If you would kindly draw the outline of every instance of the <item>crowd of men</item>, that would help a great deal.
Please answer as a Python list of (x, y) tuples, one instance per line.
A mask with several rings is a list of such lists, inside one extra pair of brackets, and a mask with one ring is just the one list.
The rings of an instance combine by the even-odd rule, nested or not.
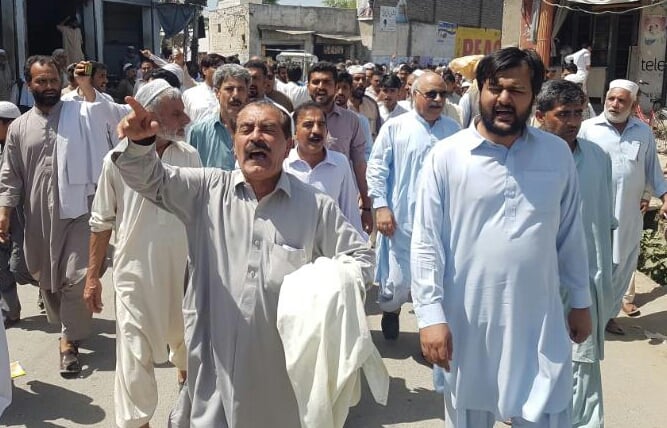
[(299, 427), (301, 403), (292, 388), (276, 323), (282, 279), (318, 258), (348, 256), (358, 265), (359, 282), (377, 285), (384, 339), (393, 341), (400, 335), (399, 312), (412, 297), (424, 358), (434, 365), (436, 389), (443, 392), (446, 425), (455, 428), (492, 427), (496, 420), (524, 427), (603, 427), (601, 366), (605, 332), (625, 333), (613, 319), (619, 311), (638, 313), (631, 299), (647, 191), (662, 199), (661, 214), (667, 213), (667, 190), (651, 129), (630, 115), (639, 88), (630, 80), (611, 81), (602, 113), (584, 121), (590, 105), (582, 84), (553, 74), (533, 51), (506, 48), (482, 58), (465, 78), (454, 69), (319, 62), (307, 68), (253, 57), (244, 64), (216, 54), (204, 55), (199, 72), (191, 75), (180, 51), (165, 60), (146, 50), (122, 63), (123, 78), (112, 95), (106, 93), (107, 69), (101, 62), (66, 64), (59, 55), (30, 57), (25, 64), (24, 85), (11, 102), (0, 101), (0, 141), (3, 153), (0, 174), (0, 282), (5, 328), (21, 324), (16, 283), (37, 285), (48, 321), (62, 327), (58, 347), (62, 377), (75, 377), (81, 370), (79, 343), (91, 335), (91, 316), (103, 310), (101, 279), (111, 259), (116, 327), (115, 423), (120, 427), (147, 427), (158, 403), (154, 364), (172, 361), (182, 390), (170, 418), (171, 427)]

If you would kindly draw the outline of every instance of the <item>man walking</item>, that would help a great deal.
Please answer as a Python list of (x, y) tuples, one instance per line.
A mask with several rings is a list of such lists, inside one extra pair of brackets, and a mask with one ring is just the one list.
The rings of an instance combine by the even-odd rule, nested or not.
[[(600, 362), (604, 357), (604, 333), (607, 320), (606, 315), (614, 305), (612, 301), (612, 233), (616, 222), (613, 216), (612, 168), (609, 156), (596, 144), (577, 137), (582, 121), (584, 111), (587, 107), (587, 97), (579, 85), (563, 80), (551, 80), (544, 83), (537, 97), (535, 118), (542, 129), (563, 138), (574, 155), (581, 198), (581, 211), (588, 255), (589, 285), (592, 301), (590, 309), (593, 327), (590, 337), (580, 344), (573, 344), (572, 354), (574, 378), (572, 426), (578, 428), (602, 427), (604, 423), (602, 387)], [(565, 289), (564, 304), (567, 304), (567, 294)]]
[(633, 303), (634, 293), (634, 283), (630, 281), (637, 267), (643, 223), (640, 206), (644, 189), (649, 189), (664, 202), (660, 210), (661, 217), (667, 210), (667, 187), (658, 158), (655, 140), (651, 128), (638, 119), (630, 116), (637, 96), (638, 85), (628, 80), (619, 79), (611, 82), (605, 99), (604, 112), (598, 116), (583, 122), (579, 136), (597, 144), (611, 157), (612, 167), (612, 177), (615, 205), (614, 214), (619, 224), (613, 235), (613, 289), (611, 313), (606, 314), (608, 318), (607, 331), (616, 334), (624, 334), (623, 330), (613, 319), (621, 308), (628, 314), (635, 313), (637, 309)]
[[(114, 395), (116, 424), (121, 428), (147, 427), (157, 405), (158, 392), (153, 365), (170, 361), (179, 369), (179, 382), (185, 382), (186, 360), (182, 306), (187, 256), (187, 238), (184, 226), (176, 216), (163, 210), (127, 186), (112, 161), (113, 151), (106, 155), (91, 211), (90, 224), (91, 230), (89, 264), (83, 297), (90, 312), (99, 313), (102, 309), (100, 272), (113, 229), (116, 233), (113, 269), (116, 328), (116, 362)], [(184, 112), (179, 90), (170, 86), (166, 81), (159, 79), (146, 84), (138, 91), (136, 100), (162, 125), (154, 147), (162, 162), (180, 167), (201, 167), (196, 149), (183, 142), (185, 125), (190, 121)]]
[[(580, 214), (580, 202), (575, 165), (569, 148), (556, 136), (525, 126), (535, 97), (544, 79), (544, 66), (534, 51), (506, 48), (482, 58), (476, 70), (476, 79), (480, 89), (480, 118), (470, 127), (436, 145), (425, 160), (417, 193), (411, 252), (412, 295), (419, 327), (423, 355), (443, 371), (446, 423), (451, 428), (492, 428), (495, 421), (511, 421), (513, 425), (525, 427), (571, 427), (572, 376), (570, 339), (580, 344), (589, 336), (591, 328), (589, 279), (585, 240)], [(567, 290), (569, 311), (565, 313), (560, 294), (560, 288)]]
[(373, 147), (368, 164), (367, 177), (369, 195), (372, 199), (378, 231), (381, 235), (377, 242), (377, 262), (375, 280), (380, 286), (378, 301), (383, 313), (381, 325), (385, 339), (396, 340), (399, 334), (399, 315), (401, 306), (408, 301), (410, 290), (410, 243), (418, 178), (426, 155), (437, 142), (456, 133), (460, 128), (454, 121), (441, 115), (445, 100), (445, 83), (437, 73), (427, 72), (418, 78), (412, 87), (414, 103), (414, 110), (392, 119), (383, 126)]

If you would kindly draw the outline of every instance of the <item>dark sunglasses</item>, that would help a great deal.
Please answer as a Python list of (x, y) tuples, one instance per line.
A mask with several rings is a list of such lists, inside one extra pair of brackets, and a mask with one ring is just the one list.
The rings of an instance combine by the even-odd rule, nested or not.
[(444, 99), (446, 97), (447, 93), (446, 91), (437, 91), (433, 90), (431, 91), (423, 92), (419, 90), (415, 91), (421, 94), (426, 98), (430, 100), (435, 100), (439, 94), (441, 96), (440, 97)]

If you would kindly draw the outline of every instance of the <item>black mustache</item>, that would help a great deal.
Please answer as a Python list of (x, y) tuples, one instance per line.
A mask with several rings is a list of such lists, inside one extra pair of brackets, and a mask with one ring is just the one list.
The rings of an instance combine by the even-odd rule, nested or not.
[(260, 141), (256, 142), (253, 142), (246, 146), (246, 152), (251, 152), (257, 150), (262, 150), (267, 152), (270, 153), (271, 151), (270, 147), (265, 143)]

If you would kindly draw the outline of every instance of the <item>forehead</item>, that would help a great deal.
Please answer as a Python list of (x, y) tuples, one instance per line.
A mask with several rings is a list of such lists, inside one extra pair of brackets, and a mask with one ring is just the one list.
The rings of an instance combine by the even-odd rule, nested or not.
[(251, 76), (253, 77), (264, 76), (263, 70), (259, 68), (248, 68), (248, 70)]
[(436, 74), (429, 74), (422, 77), (419, 81), (419, 89), (424, 91), (428, 91), (434, 89), (444, 88), (445, 84), (444, 80)]
[(322, 110), (318, 108), (309, 108), (306, 110), (301, 112), (299, 115), (297, 124), (300, 124), (306, 121), (320, 121), (324, 122), (325, 120), (324, 114)]
[(318, 80), (322, 81), (331, 80), (333, 81), (333, 77), (332, 73), (328, 72), (313, 72), (311, 75), (311, 80)]
[(183, 102), (181, 98), (173, 98), (169, 97), (161, 101), (159, 105), (159, 110), (162, 112), (167, 112), (184, 111), (184, 106)]
[(562, 103), (557, 103), (551, 111), (555, 112), (572, 111), (583, 110), (584, 104), (570, 103), (566, 104)]
[(519, 66), (499, 71), (494, 75), (497, 84), (507, 84), (527, 86), (531, 86), (531, 71), (529, 67), (526, 63), (523, 63)]
[(625, 100), (630, 100), (631, 98), (631, 94), (628, 90), (620, 88), (612, 88), (614, 89), (610, 89), (607, 93), (607, 98), (617, 98)]
[(30, 67), (30, 71), (33, 77), (33, 78), (39, 75), (43, 76), (58, 75), (57, 69), (55, 65), (49, 64), (45, 64), (35, 63)]
[(277, 109), (268, 106), (254, 105), (250, 105), (243, 109), (238, 115), (237, 120), (240, 124), (255, 123), (259, 121), (280, 123), (281, 116)]
[(222, 86), (229, 87), (246, 87), (247, 85), (245, 80), (233, 77), (228, 77), (223, 81)]
[(353, 77), (353, 79), (365, 79), (366, 77), (365, 73), (356, 73), (352, 75)]

